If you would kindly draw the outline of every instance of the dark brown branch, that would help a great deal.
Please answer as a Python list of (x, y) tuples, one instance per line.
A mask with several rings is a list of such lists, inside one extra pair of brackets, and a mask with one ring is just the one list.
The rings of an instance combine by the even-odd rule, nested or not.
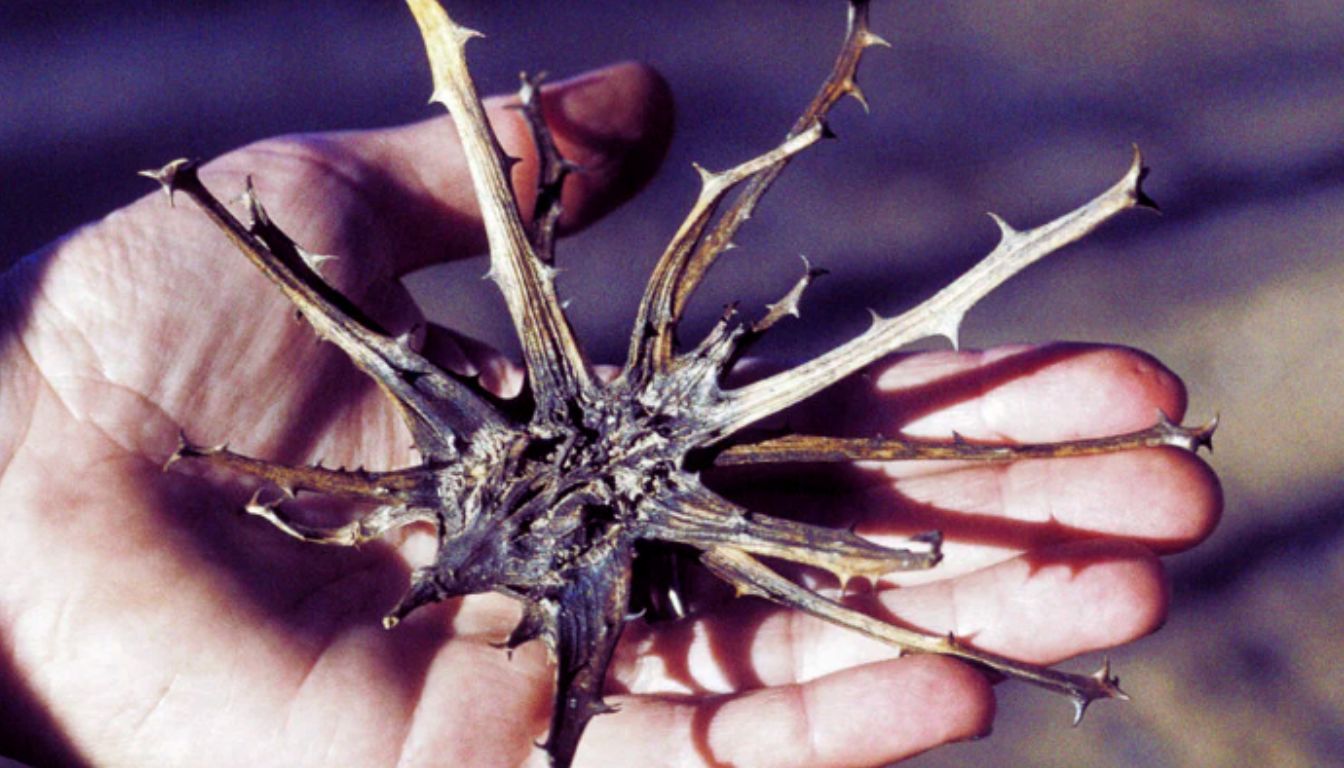
[(603, 700), (603, 690), (613, 651), (622, 633), (629, 601), (631, 560), (629, 550), (617, 550), (595, 564), (591, 571), (586, 569), (574, 575), (564, 590), (555, 618), (556, 692), (550, 728), (545, 745), (555, 766), (568, 766), (576, 753), (579, 741), (589, 721), (595, 716), (616, 710)]
[(464, 385), (447, 376), (404, 343), (375, 331), (346, 301), (324, 284), (304, 259), (296, 245), (273, 224), (253, 196), (249, 196), (253, 226), (245, 226), (200, 182), (195, 163), (181, 159), (144, 175), (157, 179), (171, 196), (179, 192), (188, 196), (225, 234), (245, 256), (291, 300), (319, 336), (339, 346), (359, 368), (371, 376), (400, 411), (426, 458), (446, 460), (458, 455), (453, 435), (466, 439), (487, 425), (503, 426), (505, 419)]
[(564, 181), (574, 168), (560, 153), (542, 111), (540, 96), (540, 84), (545, 76), (543, 72), (533, 76), (520, 72), (519, 107), (528, 125), (537, 155), (537, 185), (530, 230), (530, 238), (538, 258), (548, 264), (554, 263), (556, 229), (562, 212), (561, 197)]
[(193, 444), (180, 434), (178, 447), (165, 463), (165, 470), (180, 461), (199, 461), (214, 467), (268, 481), (287, 497), (294, 497), (299, 490), (361, 500), (405, 503), (428, 502), (433, 498), (434, 475), (432, 470), (422, 467), (384, 472), (372, 472), (361, 469), (351, 470), (311, 466), (298, 467), (256, 459), (230, 451), (226, 446), (206, 447)]

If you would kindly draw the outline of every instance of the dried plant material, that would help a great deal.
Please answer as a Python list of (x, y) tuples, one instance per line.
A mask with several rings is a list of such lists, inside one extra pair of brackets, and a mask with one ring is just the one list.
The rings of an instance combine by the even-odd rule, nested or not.
[[(523, 619), (503, 644), (510, 649), (537, 638), (547, 646), (555, 665), (555, 704), (545, 747), (554, 766), (569, 766), (589, 719), (610, 710), (601, 690), (612, 654), (631, 611), (634, 555), (668, 545), (696, 551), (705, 566), (736, 589), (865, 633), (907, 651), (947, 655), (1063, 694), (1075, 702), (1077, 718), (1097, 698), (1123, 697), (1107, 665), (1092, 676), (1070, 674), (986, 653), (950, 636), (931, 636), (875, 619), (784, 578), (767, 559), (825, 569), (841, 582), (936, 566), (941, 556), (938, 533), (920, 535), (893, 549), (851, 533), (750, 512), (703, 486), (698, 468), (768, 463), (927, 459), (995, 462), (1110, 452), (1149, 446), (1174, 446), (1193, 451), (1209, 442), (1214, 425), (1188, 429), (1161, 418), (1149, 429), (1112, 437), (1047, 444), (1005, 445), (892, 438), (855, 439), (793, 434), (751, 442), (742, 431), (918, 339), (944, 335), (956, 344), (960, 320), (977, 301), (1024, 267), (1082, 237), (1116, 214), (1149, 203), (1139, 188), (1144, 171), (1137, 151), (1124, 178), (1092, 200), (1047, 224), (1020, 232), (1000, 220), (1001, 241), (981, 263), (918, 306), (893, 318), (879, 318), (860, 336), (814, 359), (739, 388), (725, 388), (724, 380), (746, 348), (785, 316), (796, 315), (802, 294), (819, 272), (808, 265), (792, 289), (753, 323), (727, 312), (700, 344), (680, 351), (675, 335), (690, 296), (790, 159), (827, 135), (824, 116), (845, 95), (864, 101), (854, 79), (865, 49), (886, 44), (869, 29), (867, 0), (852, 0), (848, 28), (834, 68), (781, 145), (727, 171), (700, 170), (700, 195), (657, 263), (640, 304), (625, 365), (611, 382), (600, 381), (576, 340), (554, 286), (554, 253), (561, 187), (573, 168), (559, 155), (539, 109), (537, 79), (524, 77), (519, 102), (541, 158), (536, 204), (528, 219), (521, 215), (510, 182), (511, 159), (500, 150), (467, 69), (463, 47), (476, 33), (456, 25), (433, 0), (409, 0), (428, 49), (437, 100), (455, 119), (487, 231), (491, 277), (502, 291), (523, 349), (530, 412), (520, 418), (472, 379), (443, 371), (400, 339), (384, 334), (317, 275), (314, 259), (279, 229), (249, 189), (244, 223), (202, 185), (191, 162), (176, 161), (150, 174), (169, 192), (188, 196), (295, 305), (320, 337), (337, 345), (383, 389), (410, 429), (422, 464), (380, 473), (286, 466), (182, 441), (169, 463), (192, 460), (261, 479), (276, 491), (270, 501), (256, 495), (247, 508), (294, 538), (351, 547), (412, 523), (430, 524), (439, 534), (436, 561), (415, 573), (406, 594), (384, 619), (389, 629), (423, 604), (488, 591), (505, 593), (524, 605)], [(279, 505), (302, 491), (368, 502), (373, 510), (341, 528), (316, 528), (287, 519)]]

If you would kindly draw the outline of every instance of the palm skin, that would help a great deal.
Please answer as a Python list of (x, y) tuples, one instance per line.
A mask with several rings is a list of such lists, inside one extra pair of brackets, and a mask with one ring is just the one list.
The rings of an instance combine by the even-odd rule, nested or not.
[[(248, 493), (232, 478), (161, 471), (180, 431), (276, 461), (391, 468), (411, 462), (410, 439), (381, 393), (332, 346), (319, 343), (282, 297), (188, 204), (172, 209), (154, 195), (73, 234), (5, 275), (0, 291), (0, 723), (0, 752), (39, 764), (162, 765), (537, 765), (551, 702), (551, 671), (537, 642), (508, 655), (496, 648), (517, 620), (516, 606), (500, 596), (479, 596), (423, 610), (389, 633), (378, 620), (403, 590), (418, 538), (355, 550), (314, 548), (236, 513)], [(860, 531), (881, 538), (885, 521), (948, 531), (947, 560), (932, 572), (904, 574), (858, 600), (916, 627), (956, 633), (987, 650), (1043, 664), (1122, 643), (1158, 627), (1167, 605), (1157, 552), (1187, 548), (1208, 534), (1221, 507), (1216, 480), (1200, 460), (1173, 449), (973, 468), (894, 464), (823, 478), (825, 494), (781, 487), (749, 496), (754, 504), (860, 523)], [(713, 606), (676, 625), (631, 625), (611, 672), (619, 713), (594, 719), (579, 750), (578, 765), (688, 765), (855, 766), (881, 764), (989, 729), (993, 692), (979, 671), (932, 656), (898, 658), (892, 649), (806, 617), (740, 601)], [(484, 239), (451, 127), (439, 120), (388, 131), (272, 140), (228, 154), (203, 170), (205, 182), (227, 196), (250, 172), (273, 218), (308, 249), (338, 256), (322, 274), (387, 329), (404, 332), (421, 320), (397, 278), (415, 268), (480, 252)], [(1184, 406), (1180, 382), (1142, 354), (1113, 348), (1058, 347), (904, 357), (872, 381), (851, 383), (798, 415), (823, 414), (828, 429), (1042, 441), (1115, 433), (1148, 426), (1158, 408), (1178, 419)], [(565, 189), (566, 226), (582, 226), (632, 193), (655, 168), (669, 136), (670, 102), (661, 79), (627, 64), (556, 88), (545, 103), (564, 153), (587, 169)], [(484, 368), (501, 388), (518, 373), (487, 350), (430, 327), (425, 352), (446, 365)], [(513, 155), (531, 151), (520, 117), (496, 102), (491, 116)], [(514, 178), (530, 190), (531, 157)]]

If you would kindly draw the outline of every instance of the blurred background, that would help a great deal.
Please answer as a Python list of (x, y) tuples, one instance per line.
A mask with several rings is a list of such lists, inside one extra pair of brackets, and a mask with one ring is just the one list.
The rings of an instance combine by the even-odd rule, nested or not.
[[(865, 328), (868, 306), (891, 315), (973, 264), (996, 240), (988, 209), (1025, 228), (1069, 209), (1120, 177), (1137, 142), (1153, 170), (1146, 187), (1165, 215), (1128, 214), (1092, 238), (1010, 282), (970, 313), (961, 338), (969, 346), (1059, 338), (1124, 343), (1151, 351), (1185, 378), (1194, 422), (1222, 413), (1214, 464), (1226, 484), (1226, 521), (1206, 546), (1171, 560), (1175, 602), (1167, 629), (1118, 653), (1114, 660), (1135, 703), (1098, 706), (1081, 728), (1068, 729), (1069, 704), (1014, 684), (1000, 687), (1001, 720), (993, 738), (924, 755), (910, 765), (1313, 766), (1344, 764), (1344, 669), (1336, 660), (1344, 612), (1344, 343), (1344, 16), (1335, 0), (1280, 2), (1042, 0), (1030, 3), (877, 1), (873, 25), (895, 48), (871, 53), (860, 75), (873, 112), (842, 104), (831, 122), (841, 138), (809, 153), (792, 166), (692, 308), (701, 328), (732, 298), (756, 308), (777, 297), (797, 275), (799, 253), (832, 271), (808, 293), (803, 322), (780, 328), (765, 353), (812, 354)], [(389, 125), (426, 117), (429, 80), (414, 23), (396, 0), (105, 3), (92, 0), (5, 0), (0, 10), (0, 266), (150, 190), (134, 172), (182, 155), (207, 157), (279, 133)], [(489, 36), (470, 51), (482, 91), (512, 90), (519, 69), (549, 71), (556, 79), (623, 58), (648, 61), (664, 72), (678, 99), (677, 134), (663, 174), (633, 204), (562, 247), (561, 290), (595, 359), (617, 359), (652, 260), (696, 194), (691, 161), (722, 169), (777, 142), (827, 70), (843, 29), (843, 2), (488, 3), (456, 0), (459, 19)], [(412, 276), (411, 284), (434, 318), (516, 351), (482, 259)]]

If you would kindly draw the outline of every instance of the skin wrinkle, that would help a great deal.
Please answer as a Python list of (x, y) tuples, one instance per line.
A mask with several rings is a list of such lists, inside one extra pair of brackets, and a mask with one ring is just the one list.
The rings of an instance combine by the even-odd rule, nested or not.
[[(90, 369), (109, 379), (111, 369), (101, 355), (100, 347), (86, 330), (105, 330), (106, 323), (116, 323), (136, 314), (135, 308), (142, 303), (139, 298), (147, 288), (136, 276), (136, 267), (144, 267), (128, 255), (136, 251), (135, 242), (140, 241), (151, 242), (156, 233), (143, 227), (134, 227), (122, 236), (114, 226), (109, 238), (109, 228), (100, 223), (88, 226), (80, 232), (81, 238), (91, 239), (101, 259), (67, 259), (63, 253), (68, 249), (78, 252), (82, 243), (73, 237), (46, 254), (48, 260), (66, 265), (68, 270), (58, 275), (58, 280), (43, 280), (39, 295), (68, 326), (63, 330), (58, 323), (51, 323), (68, 350), (75, 351), (67, 339), (72, 332), (82, 344), (83, 355), (57, 355), (57, 359), (66, 358), (84, 360)], [(90, 294), (89, 286), (116, 285), (114, 292), (127, 297), (130, 309), (121, 311), (114, 316), (92, 314), (85, 318), (66, 310), (61, 301), (49, 299), (48, 287), (67, 288), (66, 293), (78, 299)]]
[[(1044, 512), (1044, 522), (1048, 525), (1071, 525), (1074, 521), (1061, 518), (1057, 506), (1057, 495), (1051, 491), (1043, 494), (1037, 494), (1037, 503), (1042, 505)], [(1043, 485), (1047, 489), (1051, 489), (1067, 487), (1067, 484), (1060, 481), (1060, 462), (1052, 463), (1047, 462), (1045, 468), (1045, 477)]]
[[(96, 347), (80, 328), (80, 324), (74, 320), (73, 316), (67, 313), (61, 303), (49, 300), (43, 301), (46, 297), (46, 291), (39, 287), (39, 294), (34, 304), (43, 304), (49, 313), (55, 314), (64, 324), (58, 322), (50, 323), (51, 331), (54, 335), (56, 344), (69, 349), (69, 354), (57, 356), (82, 362), (96, 371), (106, 374), (106, 368), (97, 353)], [(51, 375), (47, 373), (41, 361), (34, 356), (37, 369), (45, 379), (51, 380)], [(65, 409), (72, 417), (76, 417), (76, 411), (60, 398)], [(73, 341), (82, 342), (80, 353), (73, 350)], [(50, 314), (40, 313), (44, 316), (50, 318)], [(53, 384), (52, 390), (57, 391)], [(87, 365), (90, 360), (92, 365)]]
[[(70, 340), (83, 342), (79, 345), (84, 354), (75, 353), (73, 349), (63, 357), (74, 360), (92, 360), (94, 371), (101, 373), (101, 382), (121, 389), (143, 402), (152, 403), (150, 396), (129, 386), (119, 384), (110, 378), (106, 367), (98, 354), (98, 348), (80, 328), (80, 324), (65, 310), (61, 302), (53, 300), (48, 296), (45, 282), (38, 284), (35, 305), (40, 305), (48, 310), (47, 318), (53, 313), (64, 322), (65, 329), (59, 321), (49, 324), (60, 346), (70, 347)], [(55, 400), (72, 420), (93, 427), (104, 439), (130, 453), (129, 447), (121, 444), (114, 436), (116, 430), (110, 431), (93, 419), (64, 394), (63, 388), (56, 383), (64, 379), (100, 383), (100, 376), (92, 374), (84, 375), (54, 376), (48, 372), (37, 355), (33, 352), (26, 334), (20, 334), (18, 338), (20, 347), (39, 378), (39, 382), (52, 394)], [(29, 422), (33, 418), (36, 408), (29, 410)], [(47, 258), (56, 258), (56, 251), (47, 253)], [(0, 481), (4, 472), (0, 471)]]
[(800, 623), (805, 614), (796, 611), (785, 624), (785, 641), (791, 650), (790, 657), (790, 674), (794, 680), (801, 681), (806, 671), (806, 666), (803, 636), (805, 632), (804, 625)]
[[(976, 411), (980, 426), (986, 436), (993, 441), (1008, 441), (1008, 436), (996, 423), (999, 419), (991, 416), (990, 405), (1001, 406), (1001, 400), (992, 393), (997, 392), (997, 388), (991, 389), (986, 381), (978, 381), (974, 389), (973, 403), (976, 403)], [(976, 367), (984, 365), (987, 355), (983, 352), (977, 352), (974, 361)], [(995, 412), (1002, 413), (1003, 407), (996, 407)]]
[(180, 678), (180, 673), (174, 673), (171, 679), (156, 698), (152, 705), (141, 718), (131, 729), (131, 738), (134, 738), (140, 731), (144, 730), (148, 722), (160, 709), (164, 704), (178, 682)]
[[(415, 704), (409, 715), (405, 720), (406, 724), (397, 752), (396, 768), (417, 768), (416, 756), (412, 751), (412, 738), (417, 736), (427, 699), (418, 692), (415, 698)], [(431, 663), (420, 683), (421, 691), (428, 684), (435, 665)]]
[[(287, 709), (283, 727), (281, 733), (287, 733), (291, 731), (296, 710), (294, 703), (300, 699), (305, 688), (312, 679), (324, 656), (330, 649), (329, 641), (324, 640), (324, 644), (314, 652), (309, 659), (304, 662), (302, 674), (293, 687), (293, 691), (289, 698), (290, 705)], [(328, 739), (326, 748), (330, 751), (332, 740)]]
[[(110, 391), (127, 393), (156, 414), (168, 418), (157, 406), (150, 396), (127, 385), (123, 385), (106, 378), (100, 378), (93, 376), (71, 375), (45, 380), (65, 411), (76, 423), (91, 428), (103, 439), (127, 455), (119, 458), (134, 460), (143, 452), (137, 448), (122, 442), (125, 437), (107, 428), (95, 417), (72, 404), (72, 400), (60, 395), (61, 387), (55, 386), (54, 381), (66, 381), (91, 384)], [(98, 463), (114, 460), (114, 457), (107, 457)], [(98, 466), (91, 463), (90, 467)]]
[[(30, 384), (26, 389), (33, 392), (25, 398), (25, 389), (20, 388), (16, 397), (13, 392), (7, 392), (4, 398), (17, 407), (18, 413), (23, 415), (21, 428), (16, 439), (12, 444), (5, 446), (6, 450), (0, 457), (0, 489), (4, 488), (9, 470), (20, 449), (25, 445), (31, 432), (36, 411), (34, 404), (36, 399), (36, 385)], [(17, 347), (29, 365), (17, 371), (11, 371), (7, 381), (19, 381), (25, 372), (30, 372), (36, 377), (38, 385), (43, 384), (43, 378), (35, 363), (24, 339), (21, 334), (17, 339)], [(23, 408), (25, 399), (28, 408)]]
[(424, 704), (424, 698), (421, 694), (423, 687), (427, 682), (428, 674), (420, 682), (413, 698), (414, 703), (407, 715), (403, 720), (402, 734), (394, 741), (398, 745), (394, 753), (396, 759), (394, 765), (398, 768), (407, 768), (410, 764), (408, 754), (411, 736), (414, 732), (414, 726), (420, 717), (420, 711)]
[(41, 658), (39, 668), (58, 664), (61, 659), (61, 651), (70, 647), (72, 607), (79, 601), (76, 595), (71, 594), (61, 596), (55, 619), (51, 624), (50, 641), (41, 649), (47, 652), (45, 656)]
[(793, 684), (789, 690), (789, 695), (792, 700), (796, 713), (796, 722), (800, 725), (804, 735), (803, 742), (805, 746), (805, 753), (800, 764), (805, 765), (815, 765), (820, 753), (816, 731), (813, 727), (815, 705), (811, 699), (816, 695), (812, 685), (800, 684)]
[(939, 589), (945, 596), (938, 602), (946, 606), (945, 631), (953, 633), (958, 639), (973, 640), (975, 633), (967, 624), (965, 618), (967, 614), (964, 604), (966, 599), (962, 593), (963, 582), (955, 580), (946, 583)]

